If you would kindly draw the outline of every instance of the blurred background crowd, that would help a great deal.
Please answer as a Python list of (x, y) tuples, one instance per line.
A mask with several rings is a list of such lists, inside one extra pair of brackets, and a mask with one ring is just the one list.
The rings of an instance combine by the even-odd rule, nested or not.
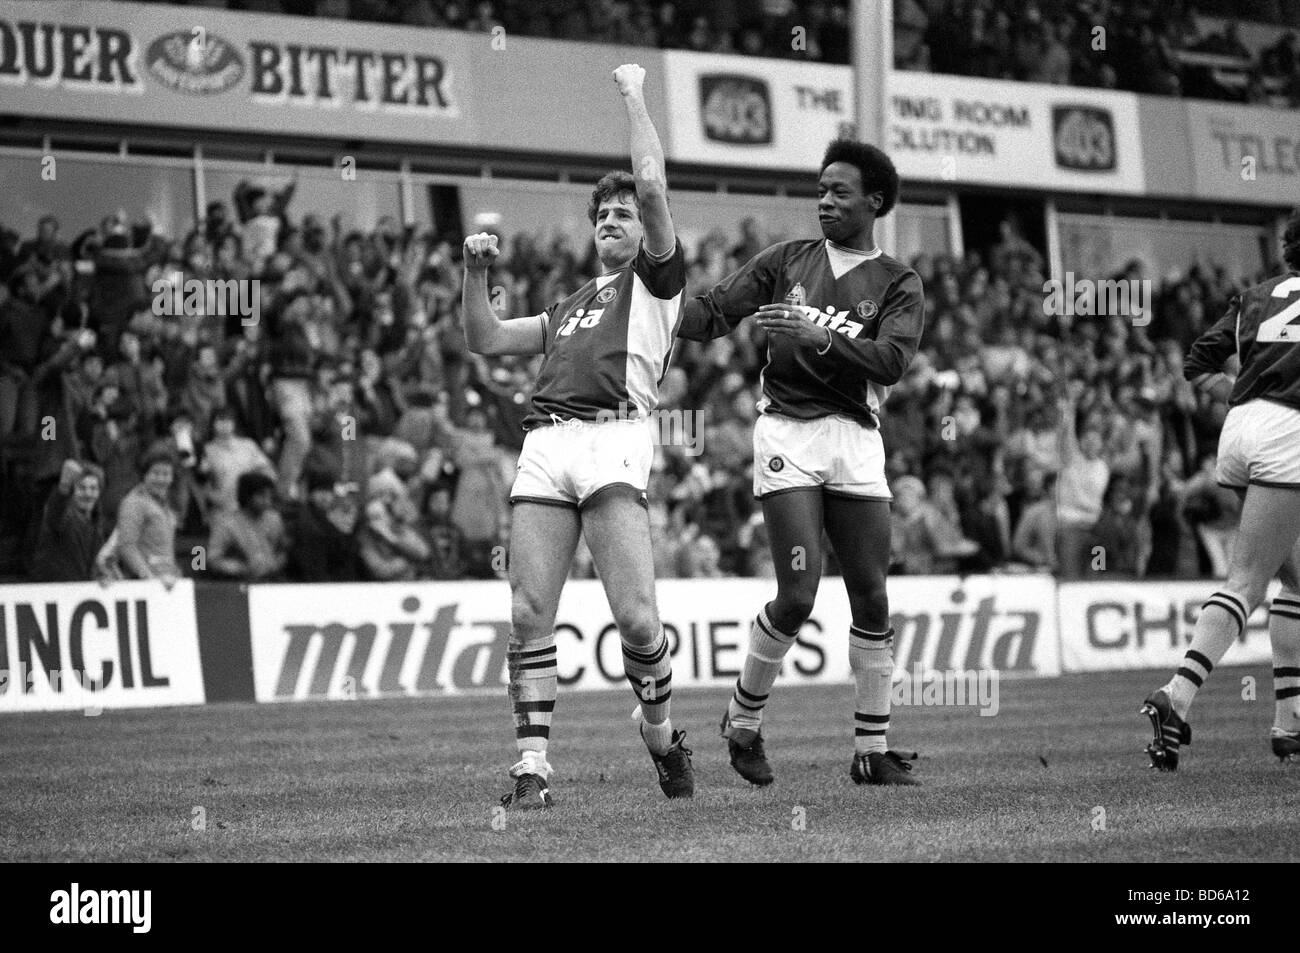
[[(1279, 0), (1034, 0), (1013, 6), (991, 0), (894, 0), (896, 68), (1252, 103), (1289, 108), (1300, 104), (1295, 28), (1300, 27), (1300, 5)], [(190, 5), (259, 12), (311, 15), (489, 33), (498, 27), (516, 35), (843, 63), (849, 62), (851, 43), (847, 0), (514, 0), (194, 0)]]
[[(34, 236), (0, 229), (0, 448), (7, 481), (0, 508), (0, 573), (10, 578), (67, 579), (194, 575), (251, 580), (496, 578), (504, 573), (509, 527), (507, 496), (523, 435), (520, 425), (540, 357), (485, 360), (466, 351), (459, 319), (460, 237), (416, 232), (386, 218), (366, 233), (294, 209), (292, 182), (276, 188), (245, 182), (186, 236), (164, 236), (118, 212), (88, 228), (45, 218)], [(894, 573), (1052, 571), (1064, 577), (1222, 575), (1237, 501), (1212, 480), (1213, 455), (1225, 408), (1182, 381), (1182, 358), (1196, 335), (1223, 312), (1234, 289), (1259, 278), (1199, 265), (1157, 281), (1150, 312), (1094, 318), (1050, 316), (1044, 308), (1044, 260), (1008, 217), (997, 244), (964, 257), (920, 255), (912, 262), (926, 286), (928, 314), (921, 351), (885, 407), (883, 430), (894, 494)], [(660, 450), (649, 496), (659, 576), (770, 575), (771, 567), (760, 512), (751, 497), (750, 444), (764, 348), (763, 331), (747, 321), (731, 336), (706, 345), (682, 342), (662, 387), (663, 408), (683, 411), (684, 428)], [(504, 254), (490, 278), (496, 305), (508, 315), (537, 314), (597, 273), (593, 250), (558, 233), (504, 235)], [(777, 238), (751, 218), (737, 234), (711, 233), (689, 251), (689, 294), (700, 293)], [(214, 313), (163, 314), (180, 279), (259, 279), (259, 320)], [(1135, 260), (1116, 278), (1148, 279)], [(573, 573), (591, 575), (590, 558), (581, 552)]]

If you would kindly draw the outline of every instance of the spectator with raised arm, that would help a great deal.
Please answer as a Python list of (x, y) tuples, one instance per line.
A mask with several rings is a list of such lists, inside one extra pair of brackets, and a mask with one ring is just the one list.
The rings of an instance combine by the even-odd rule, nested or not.
[[(1074, 392), (1060, 398), (1058, 402), (1060, 447), (1062, 466), (1057, 486), (1058, 550), (1059, 566), (1062, 576), (1067, 579), (1080, 579), (1089, 563), (1089, 547), (1090, 535), (1101, 514), (1103, 498), (1110, 478), (1110, 467), (1101, 455), (1103, 444), (1101, 431), (1089, 420), (1081, 437), (1076, 435), (1077, 396)], [(1072, 390), (1082, 390), (1082, 381), (1071, 381)]]
[(103, 470), (92, 464), (70, 459), (63, 464), (58, 485), (46, 503), (33, 559), (31, 575), (32, 581), (53, 582), (84, 581), (95, 578), (95, 560), (107, 537), (99, 504), (104, 482)]

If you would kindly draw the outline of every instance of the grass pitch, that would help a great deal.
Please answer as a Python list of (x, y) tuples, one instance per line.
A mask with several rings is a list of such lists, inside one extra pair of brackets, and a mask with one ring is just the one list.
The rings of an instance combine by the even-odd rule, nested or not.
[[(1300, 804), (1300, 766), (1280, 766), (1267, 749), (1273, 697), (1267, 668), (1217, 669), (1191, 712), (1196, 737), (1177, 775), (1157, 775), (1146, 767), (1147, 724), (1136, 709), (1167, 673), (1116, 673), (1001, 682), (999, 714), (981, 718), (975, 708), (895, 708), (891, 745), (922, 753), (915, 765), (921, 788), (858, 788), (849, 781), (852, 687), (777, 687), (764, 731), (778, 781), (766, 790), (753, 789), (731, 772), (717, 727), (728, 689), (674, 691), (674, 722), (688, 731), (697, 773), (697, 796), (688, 802), (664, 800), (630, 718), (631, 692), (561, 693), (551, 751), (556, 808), (548, 813), (495, 814), (514, 752), (506, 694), (473, 697), (269, 705), (247, 704), (123, 712), (11, 715), (0, 718), (0, 861), (475, 861), (801, 861), (1297, 861), (1300, 845), (1294, 835)], [(1242, 700), (1242, 678), (1256, 679), (1259, 701)]]

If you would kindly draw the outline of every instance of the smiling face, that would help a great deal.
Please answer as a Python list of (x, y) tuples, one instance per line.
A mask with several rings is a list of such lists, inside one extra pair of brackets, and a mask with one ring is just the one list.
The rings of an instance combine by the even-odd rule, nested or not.
[(171, 487), (174, 475), (173, 467), (170, 463), (162, 462), (155, 462), (144, 475), (144, 483), (149, 493), (157, 499), (165, 499)]
[(871, 243), (871, 232), (877, 210), (884, 198), (880, 193), (865, 194), (863, 190), (861, 174), (856, 166), (843, 161), (830, 163), (822, 172), (818, 184), (818, 217), (824, 236), (831, 241), (850, 247), (868, 248)]
[(636, 254), (643, 238), (643, 230), (638, 203), (634, 193), (626, 191), (601, 202), (597, 210), (594, 231), (594, 238), (597, 254), (605, 271), (612, 271), (628, 263)]
[(101, 493), (101, 485), (100, 478), (94, 474), (86, 474), (77, 479), (74, 488), (74, 504), (81, 513), (88, 516), (92, 513)]

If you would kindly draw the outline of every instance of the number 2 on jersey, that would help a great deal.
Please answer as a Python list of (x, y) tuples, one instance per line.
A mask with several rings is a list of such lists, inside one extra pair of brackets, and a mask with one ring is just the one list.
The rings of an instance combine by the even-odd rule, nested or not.
[[(1300, 326), (1290, 323), (1300, 316), (1300, 300), (1297, 300), (1269, 319), (1261, 323), (1257, 331), (1256, 340), (1265, 343), (1300, 343)], [(1277, 298), (1288, 298), (1300, 290), (1300, 276), (1293, 276), (1278, 284), (1273, 290), (1271, 296)]]

